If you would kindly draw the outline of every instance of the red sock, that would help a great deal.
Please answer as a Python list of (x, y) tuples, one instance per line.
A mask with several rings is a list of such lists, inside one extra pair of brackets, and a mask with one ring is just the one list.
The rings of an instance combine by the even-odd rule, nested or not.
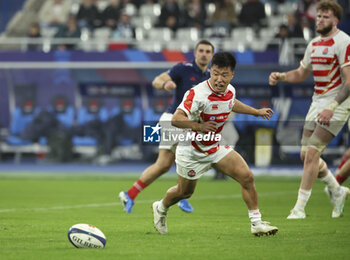
[(139, 178), (128, 191), (128, 194), (131, 199), (134, 200), (139, 193), (145, 188), (147, 187), (147, 184), (144, 184)]
[(339, 175), (338, 176), (337, 174), (336, 179), (339, 184), (342, 184), (347, 178), (348, 177), (343, 177)]
[(339, 165), (337, 168), (339, 171), (345, 163), (346, 161), (350, 159), (350, 157), (346, 156), (348, 155), (343, 155), (343, 156)]

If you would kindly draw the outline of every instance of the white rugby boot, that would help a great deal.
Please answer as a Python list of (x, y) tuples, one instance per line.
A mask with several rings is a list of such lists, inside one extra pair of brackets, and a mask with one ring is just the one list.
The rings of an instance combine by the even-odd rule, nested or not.
[(346, 187), (340, 186), (339, 190), (335, 193), (331, 193), (331, 201), (334, 207), (332, 213), (332, 218), (336, 218), (341, 217), (343, 212), (346, 199), (349, 193), (350, 192), (348, 187)]
[(278, 232), (278, 228), (274, 226), (271, 226), (269, 222), (263, 221), (257, 221), (259, 222), (252, 223), (251, 226), (251, 233), (256, 236), (262, 236), (267, 235), (265, 236), (274, 235)]
[(329, 191), (328, 186), (325, 186), (324, 191), (327, 195), (331, 201), (332, 205), (333, 204), (332, 199), (332, 194), (330, 190)]
[(288, 215), (287, 219), (305, 219), (306, 217), (305, 211), (298, 209), (293, 208), (290, 212), (289, 217)]
[(154, 220), (154, 226), (157, 231), (161, 234), (167, 234), (167, 230), (166, 219), (167, 216), (166, 213), (160, 213), (158, 210), (158, 206), (160, 203), (160, 201), (157, 201), (152, 204), (152, 205)]

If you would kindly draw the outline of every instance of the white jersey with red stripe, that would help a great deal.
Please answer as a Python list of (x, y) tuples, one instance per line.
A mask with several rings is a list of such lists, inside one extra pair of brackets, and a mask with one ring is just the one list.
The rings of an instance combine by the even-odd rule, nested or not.
[(337, 30), (334, 34), (328, 37), (323, 37), (319, 36), (315, 38), (308, 44), (303, 60), (301, 61), (301, 65), (305, 68), (312, 71), (315, 83), (313, 99), (314, 101), (323, 100), (333, 100), (343, 85), (344, 79), (341, 72), (341, 68), (350, 65), (350, 36), (343, 32), (344, 31)]
[[(236, 94), (235, 88), (230, 83), (224, 93), (219, 93), (214, 91), (209, 82), (209, 80), (200, 83), (186, 92), (182, 101), (178, 108), (185, 112), (190, 120), (202, 123), (208, 121), (217, 121), (217, 130), (215, 134), (219, 134), (223, 128), (226, 120), (227, 120), (234, 105)], [(196, 154), (204, 156), (215, 153), (218, 149), (219, 145), (219, 141), (215, 140), (204, 141), (204, 140), (199, 141), (196, 139), (190, 143)], [(197, 132), (196, 135), (202, 135), (205, 133)]]

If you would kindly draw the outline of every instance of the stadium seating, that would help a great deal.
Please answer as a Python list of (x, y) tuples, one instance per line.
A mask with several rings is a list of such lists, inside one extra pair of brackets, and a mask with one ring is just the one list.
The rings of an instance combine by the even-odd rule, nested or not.
[[(95, 100), (90, 100), (90, 108), (86, 105), (79, 108), (77, 112), (77, 122), (78, 126), (82, 127), (86, 126), (86, 124), (94, 120), (97, 120), (102, 122), (106, 122), (108, 118), (108, 112), (106, 108), (102, 106), (100, 106), (99, 102)], [(81, 136), (75, 135), (72, 139), (73, 145), (76, 147), (83, 146), (90, 146), (95, 147), (98, 145), (98, 141), (96, 137), (88, 136)]]
[(12, 115), (12, 118), (10, 126), (10, 135), (7, 139), (7, 143), (12, 146), (18, 146), (29, 145), (34, 144), (29, 140), (24, 140), (19, 137), (19, 134), (34, 120), (35, 116), (39, 113), (40, 109), (39, 108), (35, 108), (31, 113), (24, 113), (21, 107), (16, 107)]

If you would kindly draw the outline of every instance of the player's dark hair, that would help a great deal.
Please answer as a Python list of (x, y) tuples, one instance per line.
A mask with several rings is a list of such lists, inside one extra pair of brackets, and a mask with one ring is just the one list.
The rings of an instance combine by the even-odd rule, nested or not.
[(196, 44), (195, 49), (196, 51), (198, 47), (200, 44), (208, 45), (212, 47), (212, 51), (214, 54), (214, 45), (210, 42), (207, 40), (201, 40)]
[(336, 16), (340, 22), (341, 18), (342, 20), (343, 12), (343, 8), (336, 2), (332, 0), (326, 0), (319, 2), (317, 6), (317, 11), (322, 10), (320, 11), (325, 11), (329, 10), (333, 11), (334, 16)]
[(212, 62), (212, 66), (215, 65), (219, 67), (219, 68), (230, 67), (232, 71), (234, 71), (236, 64), (236, 60), (234, 56), (234, 55), (229, 52), (217, 52), (213, 57)]

